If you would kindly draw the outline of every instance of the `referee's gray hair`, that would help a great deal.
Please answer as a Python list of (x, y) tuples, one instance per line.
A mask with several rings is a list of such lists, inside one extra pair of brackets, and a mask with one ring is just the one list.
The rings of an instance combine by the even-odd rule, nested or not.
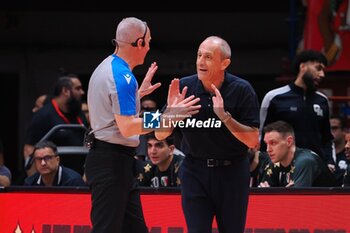
[(130, 43), (134, 42), (137, 38), (142, 37), (145, 31), (145, 25), (148, 25), (143, 21), (135, 17), (129, 17), (122, 19), (119, 23), (116, 30), (116, 41), (119, 42)]

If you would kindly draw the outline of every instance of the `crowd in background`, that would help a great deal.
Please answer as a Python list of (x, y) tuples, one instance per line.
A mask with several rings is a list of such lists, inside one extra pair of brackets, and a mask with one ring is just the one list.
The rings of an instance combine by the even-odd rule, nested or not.
[[(315, 82), (319, 83), (325, 75), (324, 70), (327, 63), (320, 54), (315, 52), (300, 58), (298, 65), (307, 64), (307, 66), (297, 67), (296, 78), (293, 83), (267, 93), (261, 105), (260, 120), (260, 144), (255, 148), (250, 148), (247, 153), (250, 158), (251, 168), (251, 187), (288, 186), (347, 186), (348, 174), (350, 159), (350, 135), (347, 131), (346, 119), (339, 115), (330, 116), (327, 97), (318, 91), (313, 82), (313, 75), (319, 76)], [(83, 102), (84, 91), (78, 76), (73, 74), (67, 74), (57, 80), (54, 92), (40, 95), (35, 102), (32, 110), (33, 116), (28, 128), (23, 152), (24, 156), (24, 171), (18, 180), (12, 180), (11, 171), (7, 168), (4, 159), (2, 142), (0, 157), (0, 185), (4, 186), (17, 185), (43, 185), (47, 186), (58, 185), (85, 185), (83, 172), (84, 160), (79, 161), (80, 170), (76, 171), (60, 163), (60, 156), (56, 147), (66, 145), (83, 146), (83, 135), (67, 130), (62, 130), (48, 140), (42, 140), (46, 133), (56, 125), (65, 124), (78, 124), (87, 130), (89, 126), (89, 115), (87, 102)], [(135, 154), (136, 176), (140, 186), (159, 188), (160, 187), (175, 187), (182, 184), (177, 175), (183, 159), (188, 152), (186, 147), (178, 141), (175, 134), (165, 140), (159, 140), (152, 134), (140, 135), (140, 143)], [(316, 162), (311, 162), (304, 159), (300, 162), (293, 157), (282, 167), (283, 159), (269, 155), (264, 137), (264, 127), (281, 119), (292, 127), (290, 133), (293, 143), (287, 141), (298, 148), (311, 150), (302, 152), (294, 148), (292, 154), (309, 154), (297, 157), (315, 157)], [(144, 112), (153, 112), (160, 108), (156, 100), (147, 96), (142, 99), (140, 115), (142, 118)], [(301, 98), (307, 97), (310, 102), (303, 106), (298, 106), (309, 113), (303, 112), (303, 119), (298, 115), (297, 111), (288, 113), (290, 107)], [(80, 182), (63, 182), (67, 176), (78, 176), (82, 178)], [(334, 177), (335, 182), (328, 182), (325, 174), (319, 175), (320, 171), (324, 171)], [(296, 179), (300, 165), (309, 173), (303, 173)], [(43, 148), (52, 148), (41, 156), (36, 154)], [(282, 137), (275, 141), (283, 141), (286, 132), (282, 132)], [(320, 111), (326, 105), (327, 112)], [(272, 176), (279, 175), (278, 181)], [(45, 174), (52, 174), (47, 179)], [(320, 117), (314, 118), (314, 113)], [(304, 90), (298, 86), (306, 87)], [(308, 111), (307, 104), (311, 106)], [(285, 150), (290, 150), (289, 145)], [(311, 64), (310, 61), (318, 61)], [(295, 181), (299, 178), (303, 181)], [(314, 131), (315, 127), (319, 131)]]

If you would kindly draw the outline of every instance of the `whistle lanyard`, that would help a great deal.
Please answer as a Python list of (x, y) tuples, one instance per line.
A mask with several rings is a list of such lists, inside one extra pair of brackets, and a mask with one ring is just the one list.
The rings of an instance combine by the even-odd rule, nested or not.
[[(51, 101), (53, 105), (55, 110), (60, 117), (68, 124), (71, 124), (67, 117), (62, 113), (58, 106), (57, 102), (53, 99)], [(80, 117), (78, 115), (77, 118), (77, 122), (81, 125), (83, 125), (83, 123)]]

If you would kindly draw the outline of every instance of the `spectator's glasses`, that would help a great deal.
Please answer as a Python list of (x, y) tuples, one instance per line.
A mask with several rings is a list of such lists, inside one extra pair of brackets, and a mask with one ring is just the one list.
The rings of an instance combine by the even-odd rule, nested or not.
[(34, 157), (34, 161), (38, 163), (42, 163), (43, 159), (45, 162), (46, 163), (47, 163), (53, 159), (53, 158), (57, 156), (58, 155), (46, 155), (42, 157)]
[(141, 107), (141, 110), (146, 112), (150, 112), (158, 110), (157, 109), (153, 107)]
[(337, 130), (341, 128), (340, 126), (331, 126), (331, 130)]

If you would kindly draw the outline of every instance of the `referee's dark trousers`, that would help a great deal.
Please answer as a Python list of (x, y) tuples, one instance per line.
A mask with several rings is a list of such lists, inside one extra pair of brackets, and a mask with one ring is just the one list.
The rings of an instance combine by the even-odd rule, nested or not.
[(249, 189), (249, 161), (247, 156), (243, 155), (232, 160), (210, 160), (198, 159), (191, 156), (187, 156), (180, 167), (179, 175), (181, 182), (182, 206), (186, 221), (188, 233), (211, 233), (213, 220), (216, 217), (219, 233), (243, 233), (245, 228)]
[(94, 147), (89, 152), (85, 164), (85, 171), (88, 182), (91, 188), (92, 207), (91, 210), (91, 221), (93, 227), (91, 233), (147, 233), (148, 231), (144, 220), (140, 198), (140, 194), (136, 187), (134, 172), (135, 170), (135, 160), (133, 157), (133, 152), (134, 148), (108, 143), (96, 140)]

